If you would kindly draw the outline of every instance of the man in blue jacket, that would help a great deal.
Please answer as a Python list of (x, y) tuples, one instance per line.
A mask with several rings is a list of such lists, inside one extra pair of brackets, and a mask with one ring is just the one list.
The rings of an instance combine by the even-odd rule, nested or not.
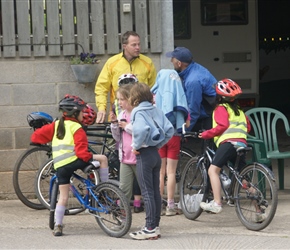
[(212, 112), (215, 105), (215, 101), (216, 95), (215, 90), (213, 86), (217, 81), (215, 77), (210, 73), (208, 69), (197, 63), (193, 61), (192, 53), (188, 49), (184, 47), (176, 47), (174, 51), (166, 53), (166, 57), (171, 57), (171, 61), (175, 69), (183, 81), (184, 88), (187, 100), (190, 116), (190, 125), (186, 130), (193, 131), (197, 131), (202, 128), (207, 129), (211, 128), (212, 124)]

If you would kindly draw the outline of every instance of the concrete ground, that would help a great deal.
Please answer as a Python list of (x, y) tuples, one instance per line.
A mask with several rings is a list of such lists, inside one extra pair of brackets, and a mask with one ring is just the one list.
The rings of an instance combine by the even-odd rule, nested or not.
[[(289, 208), (290, 190), (287, 185), (287, 189), (279, 192), (279, 202), (276, 214), (271, 224), (266, 228), (260, 232), (256, 232), (248, 230), (240, 223), (235, 212), (235, 208), (224, 205), (224, 209), (221, 214), (216, 215), (212, 214), (204, 213), (195, 221), (191, 221), (187, 219), (182, 215), (172, 216), (174, 217), (162, 216), (160, 225), (162, 238), (154, 241), (140, 241), (132, 240), (128, 234), (122, 238), (112, 238), (106, 235), (99, 227), (94, 218), (90, 215), (84, 213), (72, 216), (65, 216), (64, 221), (65, 225), (63, 237), (54, 237), (48, 226), (48, 210), (34, 210), (27, 207), (17, 200), (0, 201), (0, 249), (248, 249), (290, 249), (290, 212)], [(133, 223), (130, 231), (138, 230), (144, 224), (145, 218), (145, 212), (137, 214), (133, 214)]]

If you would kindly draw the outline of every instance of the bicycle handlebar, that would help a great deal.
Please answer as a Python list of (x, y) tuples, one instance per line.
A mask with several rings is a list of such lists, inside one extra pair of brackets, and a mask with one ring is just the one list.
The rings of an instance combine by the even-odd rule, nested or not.
[(103, 122), (105, 123), (99, 123), (92, 125), (86, 126), (85, 129), (87, 131), (95, 131), (104, 130), (112, 123), (108, 122)]
[(46, 144), (42, 144), (30, 142), (29, 144), (32, 146), (43, 147), (47, 147), (51, 145)]
[(182, 126), (182, 135), (185, 136), (189, 136), (194, 138), (198, 138), (199, 132), (196, 132), (186, 131), (185, 126), (186, 128), (186, 124), (185, 122)]

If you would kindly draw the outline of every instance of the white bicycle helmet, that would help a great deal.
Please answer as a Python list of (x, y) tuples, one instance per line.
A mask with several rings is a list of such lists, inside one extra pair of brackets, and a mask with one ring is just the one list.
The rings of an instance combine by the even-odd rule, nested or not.
[(138, 81), (137, 77), (133, 74), (129, 73), (125, 74), (123, 74), (119, 77), (118, 82), (118, 86), (124, 85), (127, 84), (134, 83), (138, 82)]

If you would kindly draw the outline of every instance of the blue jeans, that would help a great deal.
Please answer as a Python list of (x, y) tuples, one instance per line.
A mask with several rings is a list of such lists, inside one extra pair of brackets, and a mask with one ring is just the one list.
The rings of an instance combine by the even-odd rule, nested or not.
[(136, 155), (137, 163), (136, 165), (137, 169), (137, 176), (144, 202), (146, 214), (146, 224), (145, 226), (149, 229), (153, 229), (159, 225), (160, 220), (161, 206), (160, 184), (159, 175), (160, 177), (161, 160), (160, 156), (156, 147), (148, 147), (146, 148), (142, 148), (139, 150), (140, 154)]

